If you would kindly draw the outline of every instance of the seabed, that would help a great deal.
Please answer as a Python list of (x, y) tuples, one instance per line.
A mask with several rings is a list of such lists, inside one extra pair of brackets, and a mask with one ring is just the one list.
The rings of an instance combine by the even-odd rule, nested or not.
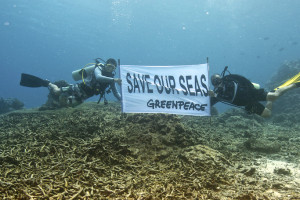
[(211, 117), (202, 117), (182, 116), (166, 114), (127, 114), (121, 113), (120, 104), (111, 102), (107, 105), (92, 103), (86, 103), (75, 108), (67, 108), (49, 111), (26, 110), (11, 112), (0, 117), (0, 199), (7, 199), (223, 199), (255, 200), (260, 199), (300, 199), (300, 174), (299, 157), (300, 139), (299, 134), (300, 126), (288, 127), (280, 126), (253, 115), (247, 115), (243, 111), (234, 109), (220, 115)]

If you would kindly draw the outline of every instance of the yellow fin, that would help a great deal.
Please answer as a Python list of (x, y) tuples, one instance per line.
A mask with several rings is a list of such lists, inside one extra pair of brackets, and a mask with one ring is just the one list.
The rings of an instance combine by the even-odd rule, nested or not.
[(300, 82), (300, 71), (298, 74), (294, 76), (290, 79), (281, 85), (275, 88), (274, 90), (276, 90), (280, 88), (285, 87), (294, 83)]

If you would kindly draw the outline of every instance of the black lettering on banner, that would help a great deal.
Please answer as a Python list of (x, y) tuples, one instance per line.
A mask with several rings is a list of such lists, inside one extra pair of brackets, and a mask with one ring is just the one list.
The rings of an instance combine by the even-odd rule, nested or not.
[[(207, 78), (203, 73), (199, 80), (197, 75), (194, 76), (190, 75), (185, 76), (181, 75), (179, 77), (179, 83), (180, 87), (176, 88), (176, 84), (175, 77), (171, 75), (154, 75), (154, 85), (156, 85), (157, 92), (161, 95), (164, 91), (167, 94), (180, 94), (181, 90), (184, 95), (197, 96), (199, 95), (204, 96), (208, 96), (208, 87), (206, 83)], [(153, 83), (148, 79), (151, 79), (150, 75), (146, 74), (134, 74), (136, 73), (130, 74), (129, 71), (126, 75), (126, 79), (128, 84), (127, 88), (129, 93), (153, 93), (154, 91), (152, 85)], [(180, 106), (180, 104), (177, 105)]]
[(164, 86), (165, 86), (165, 88), (166, 94), (170, 94), (171, 90), (171, 88), (169, 86), (168, 80), (167, 76), (165, 76), (165, 80), (166, 84), (164, 85), (164, 80), (162, 75), (161, 77), (163, 85)]
[(205, 106), (206, 108), (207, 104), (201, 104), (200, 110), (203, 111), (205, 111)]
[[(158, 75), (155, 75), (154, 78), (154, 82), (157, 88), (158, 93), (161, 94), (163, 91), (163, 87), (161, 83), (161, 81)], [(157, 80), (159, 82), (157, 85)]]
[(190, 102), (186, 102), (184, 105), (184, 109), (187, 110), (188, 110)]
[(160, 104), (159, 100), (155, 100), (155, 106), (156, 108), (160, 108)]
[(198, 77), (196, 75), (195, 77), (195, 88), (196, 96), (198, 96), (198, 91), (201, 95), (202, 97), (203, 95), (203, 94), (198, 81)]
[(166, 104), (166, 102), (167, 101), (163, 100), (161, 102), (161, 108), (165, 108)]
[(181, 88), (182, 86), (183, 92), (183, 94), (186, 95), (188, 94), (187, 89), (184, 84), (185, 82), (185, 80), (183, 76), (182, 75), (179, 77), (179, 81)]
[(201, 111), (199, 110), (204, 111), (206, 106), (208, 105), (206, 104), (200, 104), (202, 105), (198, 104), (195, 104), (195, 106), (196, 110)]
[(139, 94), (140, 92), (140, 90), (137, 79), (135, 73), (134, 75), (134, 93), (136, 93), (136, 89), (138, 89)]
[(171, 101), (172, 105), (171, 103), (172, 107), (170, 108), (174, 109), (172, 108), (178, 109), (178, 104), (176, 103), (175, 105), (174, 101)]
[(174, 90), (176, 90), (177, 92), (178, 95), (179, 93), (179, 91), (177, 90), (176, 89), (176, 85), (175, 78), (173, 76), (169, 76), (169, 80), (170, 88), (172, 89), (172, 93), (174, 94)]
[(145, 75), (145, 81), (147, 84), (147, 89), (148, 93), (153, 93), (153, 89), (151, 89), (150, 90), (149, 85), (151, 83), (146, 80), (150, 78), (150, 76), (149, 75)]
[(171, 107), (171, 101), (167, 101), (166, 106), (166, 108), (170, 109)]
[(178, 101), (179, 109), (181, 109), (181, 108), (184, 104), (184, 102), (182, 101)]
[(195, 110), (195, 105), (192, 101), (191, 104), (189, 108), (189, 110)]
[(188, 76), (186, 76), (186, 82), (188, 89), (188, 90), (190, 94), (190, 96), (195, 96), (195, 92), (191, 92), (191, 90), (189, 89), (193, 88), (193, 85), (191, 84), (189, 84), (189, 80), (193, 79), (192, 78), (190, 75)]
[(142, 92), (144, 93), (145, 92), (145, 88), (144, 75), (142, 75), (142, 79), (140, 78), (140, 74), (138, 74), (138, 78), (140, 82), (140, 84), (142, 88)]
[(206, 90), (202, 90), (204, 94), (205, 97), (209, 96), (208, 95), (208, 88), (204, 81), (206, 81), (206, 78), (204, 74), (202, 74), (201, 79), (201, 83), (202, 87)]
[(131, 79), (131, 77), (130, 73), (127, 73), (126, 77), (127, 83), (130, 85), (126, 88), (128, 88), (128, 92), (131, 93), (132, 93), (133, 89), (133, 87), (132, 83), (130, 79)]
[(177, 109), (182, 110), (205, 111), (205, 109), (207, 106), (207, 104), (199, 104), (187, 101), (176, 101), (156, 100), (150, 99), (147, 103), (147, 107), (154, 109), (160, 108), (163, 109)]
[(154, 109), (154, 104), (152, 99), (150, 99), (147, 103), (147, 107), (149, 107), (153, 109)]

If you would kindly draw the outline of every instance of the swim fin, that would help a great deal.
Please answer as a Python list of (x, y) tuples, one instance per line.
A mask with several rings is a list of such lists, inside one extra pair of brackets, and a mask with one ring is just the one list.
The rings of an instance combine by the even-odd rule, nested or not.
[(287, 81), (281, 85), (275, 88), (274, 90), (281, 89), (279, 88), (285, 87), (294, 83), (299, 83), (300, 81), (300, 71), (299, 73)]
[(50, 81), (42, 79), (38, 77), (28, 74), (23, 73), (22, 72), (21, 77), (20, 85), (28, 87), (48, 87), (48, 85), (50, 82)]

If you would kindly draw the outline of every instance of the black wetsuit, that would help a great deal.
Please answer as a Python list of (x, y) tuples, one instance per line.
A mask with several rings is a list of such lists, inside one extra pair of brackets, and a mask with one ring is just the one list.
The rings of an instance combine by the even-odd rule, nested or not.
[(239, 75), (234, 74), (230, 74), (223, 77), (220, 85), (217, 88), (213, 89), (217, 96), (211, 98), (211, 105), (213, 105), (220, 101), (220, 102), (224, 102), (238, 106), (244, 106), (247, 111), (251, 113), (255, 113), (261, 115), (265, 107), (265, 106), (258, 102), (261, 101), (266, 101), (267, 92), (263, 89), (256, 89), (250, 81), (244, 77)]

